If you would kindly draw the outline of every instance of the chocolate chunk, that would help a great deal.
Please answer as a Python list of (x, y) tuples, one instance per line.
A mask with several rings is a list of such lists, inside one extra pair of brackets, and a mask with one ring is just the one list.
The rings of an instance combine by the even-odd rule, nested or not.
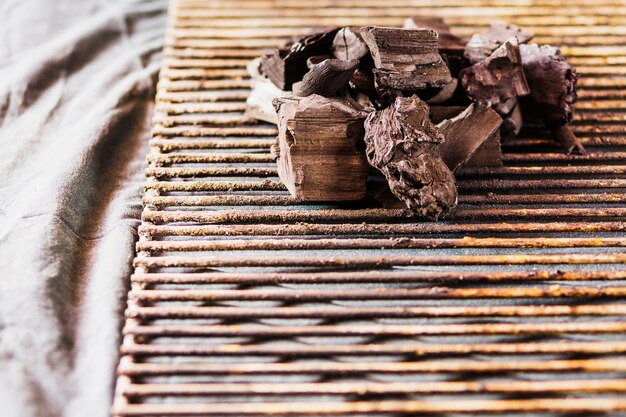
[(292, 96), (291, 92), (281, 90), (277, 87), (267, 78), (260, 74), (259, 69), (261, 59), (259, 58), (254, 60), (247, 66), (248, 72), (251, 78), (251, 91), (246, 101), (246, 108), (244, 116), (253, 118), (275, 124), (278, 122), (276, 112), (273, 103), (273, 99)]
[(399, 90), (415, 90), (434, 87), (441, 87), (451, 82), (450, 72), (438, 52), (437, 45), (437, 33), (429, 29), (420, 30), (376, 27), (366, 27), (361, 29), (361, 34), (371, 53), (375, 65), (374, 74), (377, 87), (382, 89)]
[(494, 22), (487, 31), (482, 33), (473, 35), (465, 47), (464, 56), (473, 64), (483, 61), (487, 58), (498, 48), (513, 37), (517, 38), (517, 43), (522, 44), (528, 42), (533, 38), (533, 34), (527, 32), (512, 24), (508, 24), (504, 22)]
[(279, 48), (271, 55), (266, 56), (262, 58), (261, 68), (261, 72), (265, 75), (281, 90), (291, 90), (293, 83), (300, 81), (304, 75), (308, 71), (307, 60), (312, 56), (328, 54), (332, 42), (339, 28), (335, 28), (330, 30), (309, 35), (301, 38), (291, 45)]
[(360, 59), (369, 53), (367, 46), (363, 40), (360, 32), (360, 28), (350, 27), (344, 27), (338, 31), (333, 40), (331, 48), (331, 53), (338, 59), (348, 60), (355, 59)]
[[(436, 126), (445, 137), (445, 141), (440, 147), (441, 156), (448, 167), (452, 170), (456, 170), (470, 160), (489, 138), (498, 133), (502, 118), (490, 107), (472, 104), (454, 118), (444, 120)], [(487, 165), (501, 165), (501, 154), (497, 152), (484, 159)], [(484, 148), (489, 152), (492, 150), (492, 146)]]
[(577, 100), (576, 85), (578, 76), (576, 71), (565, 59), (558, 48), (548, 45), (529, 44), (520, 46), (523, 69), (530, 88), (530, 94), (523, 101), (524, 110), (528, 109), (529, 115), (539, 116), (552, 132), (555, 139), (563, 144), (568, 153), (573, 152), (585, 153), (584, 148), (569, 129), (565, 130), (559, 128), (571, 122), (573, 115), (573, 105)]
[(529, 94), (529, 88), (524, 75), (519, 48), (516, 38), (511, 38), (495, 50), (488, 58), (461, 71), (461, 82), (470, 98), (479, 103), (491, 106), (515, 97)]
[(454, 176), (442, 160), (439, 151), (440, 144), (445, 138), (429, 120), (429, 110), (427, 104), (415, 96), (410, 97), (400, 97), (388, 108), (370, 113), (365, 122), (365, 138), (367, 158), (371, 165), (380, 170), (387, 179), (392, 193), (406, 204), (409, 209), (427, 218), (435, 220), (449, 212), (457, 204), (457, 193)]
[(577, 101), (576, 85), (578, 76), (576, 71), (565, 59), (558, 48), (548, 45), (528, 44), (530, 45), (520, 45), (520, 51), (524, 73), (530, 88), (530, 93), (527, 99), (538, 106), (545, 122), (550, 127), (563, 125), (571, 122), (573, 113), (572, 105)]
[(500, 137), (503, 141), (514, 137), (518, 135), (522, 127), (523, 122), (520, 102), (515, 96), (505, 101), (494, 106), (494, 110), (502, 117), (503, 121), (500, 127)]
[(295, 96), (308, 96), (314, 94), (318, 94), (327, 97), (331, 96), (342, 89), (348, 86), (348, 83), (358, 65), (358, 60), (327, 59), (315, 65), (306, 73), (301, 81), (293, 84), (293, 91)]
[(278, 146), (274, 148), (277, 159), (279, 177), (297, 201), (337, 201), (362, 199), (366, 193), (366, 183), (369, 167), (363, 151), (364, 120), (367, 115), (356, 102), (348, 98), (328, 98), (318, 95), (313, 95), (303, 98), (294, 98), (278, 99), (274, 102), (278, 115)]
[(466, 41), (452, 33), (449, 25), (445, 23), (443, 18), (431, 16), (416, 16), (405, 19), (403, 27), (407, 29), (430, 29), (435, 30), (438, 34), (438, 47), (440, 52), (453, 52), (457, 51), (462, 54), (466, 45)]

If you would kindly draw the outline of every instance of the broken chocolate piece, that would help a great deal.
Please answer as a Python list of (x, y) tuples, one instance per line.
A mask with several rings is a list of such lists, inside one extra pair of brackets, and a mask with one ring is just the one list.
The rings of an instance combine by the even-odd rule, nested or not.
[(578, 77), (576, 71), (565, 59), (558, 48), (548, 45), (528, 44), (530, 45), (520, 45), (520, 51), (524, 73), (530, 88), (528, 99), (541, 108), (540, 112), (544, 120), (549, 127), (564, 125), (571, 122), (573, 112), (572, 105), (577, 101), (576, 85)]
[(244, 116), (253, 118), (275, 124), (277, 124), (277, 117), (275, 109), (272, 103), (274, 99), (282, 97), (289, 97), (293, 93), (281, 90), (277, 87), (267, 78), (260, 74), (259, 69), (261, 60), (259, 57), (248, 64), (247, 68), (251, 78), (251, 91), (246, 101), (246, 108)]
[(533, 38), (533, 34), (525, 31), (515, 25), (502, 22), (493, 22), (488, 30), (482, 33), (473, 35), (470, 39), (465, 47), (464, 56), (473, 64), (483, 61), (487, 58), (498, 48), (507, 41), (513, 37), (517, 38), (519, 44), (525, 44)]
[(317, 94), (327, 97), (331, 96), (347, 86), (349, 81), (358, 65), (358, 60), (327, 59), (315, 65), (306, 73), (301, 81), (293, 84), (293, 89), (294, 95), (302, 97)]
[(438, 47), (440, 52), (444, 51), (449, 52), (459, 51), (462, 54), (464, 50), (466, 43), (463, 39), (457, 36), (452, 33), (449, 25), (445, 23), (443, 18), (431, 16), (416, 16), (405, 19), (403, 27), (407, 29), (430, 29), (435, 30), (438, 34)]
[(279, 176), (293, 197), (299, 201), (337, 201), (362, 199), (366, 193), (366, 183), (369, 167), (363, 151), (364, 120), (367, 115), (356, 102), (348, 98), (328, 98), (318, 95), (313, 95), (303, 98), (294, 98), (278, 99), (274, 102), (278, 115), (278, 156), (277, 162)]
[[(441, 156), (448, 167), (454, 171), (465, 164), (492, 135), (497, 134), (502, 120), (496, 112), (489, 107), (471, 104), (468, 108), (453, 118), (445, 120), (437, 125), (440, 131), (445, 137), (445, 141), (440, 147)], [(500, 155), (496, 155), (493, 159), (488, 161), (488, 165), (498, 165), (502, 162)]]
[(500, 127), (500, 138), (504, 140), (517, 136), (521, 129), (523, 120), (518, 98), (516, 97), (512, 97), (504, 101), (496, 104), (492, 107), (501, 117), (503, 121)]
[(562, 126), (570, 123), (573, 116), (573, 104), (577, 101), (576, 85), (578, 76), (576, 71), (565, 59), (558, 48), (548, 45), (529, 44), (520, 46), (523, 69), (530, 88), (530, 94), (524, 99), (523, 104), (529, 108), (529, 114), (537, 114), (552, 131), (555, 139), (562, 142), (568, 153), (572, 151), (584, 153), (584, 148), (571, 131), (561, 130)]
[(518, 135), (522, 127), (523, 121), (522, 117), (521, 106), (518, 99), (515, 97), (507, 100), (494, 106), (494, 110), (502, 117), (503, 121), (500, 127), (500, 137), (503, 141), (514, 137)]
[(437, 49), (437, 33), (429, 29), (405, 29), (378, 27), (366, 27), (361, 29), (362, 36), (370, 50), (375, 65), (374, 74), (377, 88), (393, 90), (415, 90), (434, 87), (441, 87), (451, 82), (451, 76)]
[(461, 82), (471, 99), (479, 103), (490, 106), (503, 102), (511, 98), (528, 94), (529, 88), (524, 75), (519, 48), (516, 38), (511, 38), (495, 50), (488, 58), (461, 71)]
[(439, 153), (439, 145), (445, 138), (429, 120), (429, 110), (427, 104), (415, 96), (410, 97), (398, 97), (393, 105), (383, 110), (370, 113), (365, 122), (365, 140), (368, 161), (383, 173), (388, 180), (391, 191), (406, 204), (409, 209), (425, 217), (435, 220), (449, 212), (457, 204), (457, 193), (454, 176), (444, 163)]
[(338, 31), (334, 38), (330, 51), (336, 58), (344, 60), (360, 59), (369, 53), (367, 46), (363, 40), (360, 32), (360, 28), (348, 27), (344, 27)]
[(291, 45), (279, 48), (271, 55), (266, 56), (262, 58), (261, 67), (261, 72), (266, 76), (281, 90), (291, 90), (293, 83), (300, 81), (304, 75), (308, 71), (307, 62), (308, 58), (314, 56), (327, 54), (334, 38), (340, 28), (335, 28), (328, 31), (312, 34), (301, 38)]

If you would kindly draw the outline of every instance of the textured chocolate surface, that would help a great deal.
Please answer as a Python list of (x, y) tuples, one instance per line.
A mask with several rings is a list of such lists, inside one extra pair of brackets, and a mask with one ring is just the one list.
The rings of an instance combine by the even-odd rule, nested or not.
[(449, 212), (457, 203), (457, 193), (454, 176), (442, 159), (439, 152), (439, 145), (445, 138), (429, 118), (429, 110), (427, 104), (414, 95), (413, 97), (397, 98), (393, 105), (383, 110), (370, 113), (365, 123), (365, 141), (367, 148), (367, 157), (370, 163), (384, 174), (394, 195), (404, 202), (408, 208), (422, 216), (432, 219), (437, 219)]

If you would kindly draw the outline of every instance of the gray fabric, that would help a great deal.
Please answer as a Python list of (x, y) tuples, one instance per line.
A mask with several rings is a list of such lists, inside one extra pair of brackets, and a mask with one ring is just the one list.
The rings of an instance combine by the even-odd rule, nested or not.
[(123, 311), (140, 214), (147, 135), (165, 23), (167, 1), (57, 0), (2, 0), (0, 7), (0, 118), (0, 413), (3, 417), (108, 416), (111, 403)]

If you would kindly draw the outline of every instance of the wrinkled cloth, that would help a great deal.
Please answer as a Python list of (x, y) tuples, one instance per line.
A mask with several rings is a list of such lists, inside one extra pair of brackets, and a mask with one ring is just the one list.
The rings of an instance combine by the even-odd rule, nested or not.
[(0, 5), (0, 117), (0, 414), (4, 417), (92, 417), (109, 416), (112, 398), (124, 310), (141, 210), (141, 200), (149, 126), (165, 28), (167, 0), (5, 0)]

